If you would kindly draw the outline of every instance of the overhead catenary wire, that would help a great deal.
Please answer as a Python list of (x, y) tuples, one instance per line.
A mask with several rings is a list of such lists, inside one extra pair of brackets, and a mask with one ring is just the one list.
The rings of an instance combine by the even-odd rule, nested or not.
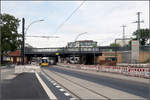
[(57, 36), (25, 36), (28, 37), (33, 37), (46, 38), (60, 38)]
[(74, 10), (73, 11), (65, 20), (65, 21), (58, 26), (55, 31), (54, 34), (57, 32), (58, 32), (59, 29), (63, 27), (63, 26), (73, 15), (85, 2), (85, 0)]
[(98, 44), (100, 45), (107, 42), (111, 41), (115, 38), (122, 35), (122, 33), (117, 33), (115, 37), (113, 36), (108, 39), (110, 40), (105, 40)]

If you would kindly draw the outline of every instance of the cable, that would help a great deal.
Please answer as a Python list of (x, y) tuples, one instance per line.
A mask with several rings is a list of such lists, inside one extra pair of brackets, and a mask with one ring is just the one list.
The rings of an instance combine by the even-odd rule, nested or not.
[(84, 4), (85, 0), (72, 12), (72, 13), (68, 16), (64, 22), (60, 24), (54, 33), (55, 33), (68, 21), (79, 8)]
[(57, 36), (25, 36), (28, 37), (33, 37), (46, 38), (60, 38)]
[[(117, 34), (114, 38), (114, 36), (110, 37), (109, 40), (113, 41), (111, 40), (117, 37), (122, 35), (122, 33)], [(103, 41), (98, 45), (100, 45), (104, 43), (109, 41), (107, 40)]]

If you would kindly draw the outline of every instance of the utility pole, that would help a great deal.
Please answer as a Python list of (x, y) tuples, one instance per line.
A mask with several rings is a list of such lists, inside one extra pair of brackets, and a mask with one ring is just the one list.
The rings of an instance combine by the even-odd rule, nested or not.
[(125, 25), (120, 26), (123, 27), (123, 36), (122, 40), (123, 42), (123, 46), (125, 46), (125, 27), (128, 27)]
[(21, 51), (22, 61), (22, 65), (24, 65), (24, 45), (25, 41), (24, 40), (24, 36), (25, 24), (25, 20), (26, 19), (22, 18), (22, 46)]
[[(137, 23), (137, 30), (140, 30), (140, 23), (144, 23), (143, 19), (141, 22), (140, 18), (140, 14), (143, 12), (137, 12), (138, 20), (132, 23)], [(138, 41), (140, 37), (138, 33), (137, 35), (137, 39)]]

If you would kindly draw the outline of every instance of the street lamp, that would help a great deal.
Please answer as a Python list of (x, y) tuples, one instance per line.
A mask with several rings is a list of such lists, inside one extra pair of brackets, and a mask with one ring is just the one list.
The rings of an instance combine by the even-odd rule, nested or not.
[[(87, 34), (87, 32), (83, 32), (85, 33), (81, 33), (77, 35), (74, 42), (75, 42), (75, 46), (76, 44), (76, 42), (78, 38), (82, 35)], [(79, 42), (79, 48), (80, 54), (81, 56), (81, 51), (80, 44)], [(75, 61), (75, 51), (74, 53), (74, 63)], [(81, 58), (81, 57), (80, 56), (80, 58)]]
[(84, 35), (82, 34), (87, 34), (87, 32), (83, 32), (85, 33), (81, 33), (76, 36), (75, 41), (80, 37), (78, 36)]
[(28, 26), (25, 31), (25, 35), (26, 34), (31, 25), (38, 22), (45, 21), (43, 20), (36, 20), (32, 22), (28, 25)]
[(21, 51), (22, 57), (22, 65), (24, 65), (24, 47), (25, 41), (24, 37), (25, 39), (25, 34), (26, 34), (28, 29), (29, 29), (32, 24), (43, 21), (45, 20), (36, 20), (30, 23), (26, 29), (25, 31), (25, 19), (23, 17), (22, 22), (22, 47)]

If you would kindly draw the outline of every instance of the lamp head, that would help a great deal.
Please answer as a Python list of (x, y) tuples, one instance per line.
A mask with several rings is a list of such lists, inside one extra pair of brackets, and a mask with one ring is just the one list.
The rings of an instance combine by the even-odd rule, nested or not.
[(43, 20), (38, 20), (41, 21), (45, 21)]

